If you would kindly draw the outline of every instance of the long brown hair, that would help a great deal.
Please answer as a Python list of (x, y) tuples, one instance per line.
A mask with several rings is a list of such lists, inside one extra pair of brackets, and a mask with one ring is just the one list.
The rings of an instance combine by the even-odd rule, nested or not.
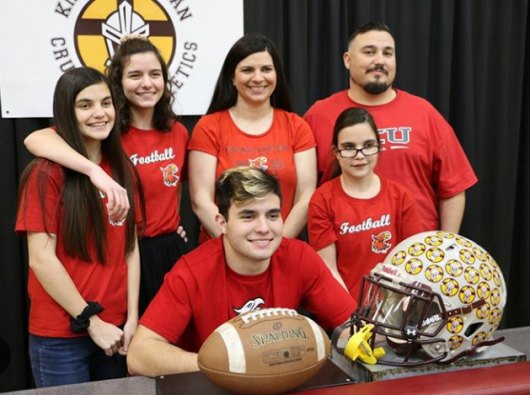
[(151, 52), (155, 55), (160, 64), (164, 82), (164, 91), (161, 98), (155, 105), (153, 117), (153, 124), (156, 129), (163, 132), (167, 132), (171, 131), (172, 126), (177, 117), (172, 108), (172, 104), (174, 97), (169, 85), (167, 65), (156, 46), (144, 37), (132, 37), (124, 40), (117, 49), (106, 71), (112, 92), (113, 97), (116, 107), (116, 112), (120, 114), (120, 120), (118, 126), (120, 133), (127, 133), (131, 125), (131, 118), (132, 116), (129, 102), (124, 93), (122, 85), (123, 71), (129, 62), (132, 55)]
[(238, 97), (238, 93), (233, 83), (236, 67), (242, 60), (255, 53), (261, 52), (265, 51), (269, 53), (272, 59), (277, 78), (276, 88), (270, 98), (271, 104), (273, 107), (282, 109), (291, 112), (292, 108), (287, 82), (280, 59), (278, 52), (273, 42), (267, 37), (258, 33), (248, 33), (239, 39), (231, 48), (226, 56), (216, 83), (213, 95), (207, 114), (227, 109), (235, 105)]
[[(64, 179), (61, 188), (60, 199), (63, 206), (61, 221), (61, 230), (65, 251), (68, 255), (87, 261), (97, 261), (105, 263), (106, 248), (108, 248), (104, 221), (108, 220), (98, 191), (92, 184), (86, 175), (63, 167)], [(54, 119), (58, 134), (64, 139), (67, 144), (82, 155), (88, 158), (86, 146), (75, 116), (75, 102), (77, 95), (84, 89), (97, 83), (108, 83), (104, 75), (95, 69), (83, 67), (67, 71), (59, 78), (54, 92), (53, 109)], [(130, 253), (135, 247), (135, 192), (140, 194), (140, 200), (143, 201), (139, 180), (132, 165), (123, 150), (115, 123), (111, 133), (101, 144), (102, 156), (108, 160), (113, 178), (126, 189), (131, 205), (125, 223), (126, 233), (125, 254)], [(45, 227), (47, 234), (45, 188), (51, 167), (58, 165), (44, 159), (36, 159), (27, 166), (21, 177), (19, 192), (19, 208), (26, 216), (26, 208), (20, 205), (21, 197), (28, 194), (27, 181), (33, 171), (37, 171), (37, 186)], [(95, 256), (91, 256), (89, 245), (95, 247)]]

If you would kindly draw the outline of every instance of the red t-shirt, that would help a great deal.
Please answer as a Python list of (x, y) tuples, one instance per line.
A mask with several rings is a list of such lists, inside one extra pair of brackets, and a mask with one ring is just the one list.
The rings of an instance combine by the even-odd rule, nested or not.
[(345, 322), (355, 310), (356, 302), (337, 282), (318, 255), (312, 248), (302, 241), (284, 238), (280, 246), (271, 258), (270, 266), (263, 274), (256, 276), (241, 276), (228, 268), (225, 259), (222, 236), (206, 242), (190, 253), (182, 257), (167, 275), (161, 288), (142, 317), (140, 323), (172, 342), (187, 350), (197, 352), (204, 341), (218, 326), (237, 315), (260, 308), (277, 307), (291, 308), (295, 309), (302, 305), (315, 315), (317, 322), (325, 328), (333, 328)]
[(304, 114), (304, 119), (310, 124), (317, 143), (318, 168), (323, 182), (329, 179), (329, 166), (333, 157), (330, 153), (334, 125), (337, 118), (343, 110), (352, 107), (362, 107), (369, 111), (374, 118), (382, 143), (382, 151), (375, 169), (376, 173), (399, 182), (405, 186), (417, 200), (419, 209), (424, 225), (423, 230), (439, 230), (438, 199), (450, 198), (466, 190), (477, 182), (477, 178), (452, 128), (431, 104), (425, 100), (401, 90), (396, 90), (397, 95), (395, 99), (386, 104), (375, 106), (360, 105), (351, 100), (345, 90), (318, 101)]
[(146, 214), (146, 223), (145, 236), (151, 237), (176, 231), (180, 221), (180, 192), (182, 180), (186, 177), (185, 166), (186, 149), (189, 137), (187, 130), (181, 123), (175, 122), (170, 132), (161, 132), (157, 130), (142, 130), (131, 126), (128, 132), (122, 135), (121, 141), (125, 151), (136, 168), (143, 186)]
[(193, 130), (188, 149), (204, 152), (217, 158), (216, 179), (227, 169), (238, 166), (254, 166), (267, 170), (278, 178), (282, 193), (282, 217), (286, 219), (293, 205), (297, 182), (294, 154), (314, 148), (316, 144), (310, 128), (302, 118), (295, 114), (279, 109), (275, 109), (272, 124), (269, 130), (260, 135), (250, 135), (239, 129), (232, 119), (228, 110), (221, 111), (203, 116)]
[(381, 188), (377, 195), (368, 199), (361, 199), (352, 197), (346, 194), (341, 184), (340, 176), (318, 187), (309, 203), (308, 218), (308, 227), (310, 244), (317, 251), (335, 242), (337, 253), (337, 269), (353, 297), (357, 299), (362, 276), (367, 275), (376, 264), (383, 261), (392, 248), (404, 239), (423, 230), (415, 199), (399, 184), (380, 176)]
[[(115, 226), (111, 224), (105, 210), (106, 198), (102, 198), (107, 245), (106, 254), (106, 263), (84, 261), (67, 255), (64, 251), (62, 229), (62, 211), (63, 207), (61, 192), (64, 177), (63, 168), (57, 164), (44, 160), (40, 160), (28, 179), (20, 202), (16, 225), (16, 232), (47, 232), (57, 235), (56, 254), (71, 278), (82, 297), (87, 301), (98, 301), (106, 310), (98, 314), (101, 319), (115, 325), (121, 325), (126, 321), (127, 307), (127, 267), (125, 254), (126, 226)], [(30, 299), (29, 332), (33, 335), (64, 338), (82, 336), (87, 334), (73, 334), (70, 329), (70, 315), (50, 297), (30, 268), (28, 275), (28, 291)], [(46, 209), (44, 214), (39, 200), (38, 185), (39, 179), (45, 180), (44, 188)], [(102, 160), (101, 167), (110, 175), (110, 169), (106, 161)], [(95, 248), (89, 246), (89, 251), (94, 252)]]

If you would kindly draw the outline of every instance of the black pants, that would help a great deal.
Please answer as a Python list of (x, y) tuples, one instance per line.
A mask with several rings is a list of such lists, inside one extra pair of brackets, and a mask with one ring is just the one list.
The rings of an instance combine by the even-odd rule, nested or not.
[(154, 296), (155, 296), (163, 282), (165, 274), (170, 271), (173, 266), (179, 258), (190, 250), (188, 244), (175, 232), (153, 237), (147, 237), (139, 240), (140, 261), (141, 273), (139, 307), (139, 315), (141, 316)]

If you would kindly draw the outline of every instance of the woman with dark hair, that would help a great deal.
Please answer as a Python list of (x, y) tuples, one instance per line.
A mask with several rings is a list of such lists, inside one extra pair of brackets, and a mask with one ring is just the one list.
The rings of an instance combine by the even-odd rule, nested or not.
[(332, 150), (335, 154), (337, 171), (333, 179), (325, 183), (316, 190), (309, 204), (308, 225), (309, 239), (310, 243), (325, 262), (335, 277), (350, 293), (354, 298), (358, 297), (359, 288), (362, 276), (367, 275), (377, 263), (382, 262), (390, 249), (404, 239), (423, 230), (415, 200), (405, 188), (393, 181), (377, 175), (374, 170), (380, 151), (380, 143), (377, 128), (371, 114), (363, 108), (349, 108), (342, 112), (337, 119), (334, 128)]
[[(141, 265), (140, 314), (143, 312), (162, 284), (164, 275), (168, 272), (181, 255), (188, 251), (186, 235), (180, 224), (180, 196), (186, 150), (189, 136), (184, 126), (177, 121), (172, 109), (173, 96), (170, 89), (167, 66), (158, 50), (146, 37), (132, 36), (124, 39), (113, 56), (107, 72), (117, 111), (120, 115), (118, 127), (124, 149), (137, 170), (143, 185), (146, 205), (146, 228), (140, 243)], [(128, 206), (126, 196), (122, 197), (122, 188), (111, 179), (95, 164), (91, 163), (71, 149), (50, 128), (30, 134), (25, 140), (26, 148), (35, 155), (44, 157), (90, 177), (95, 186), (112, 199), (111, 214), (118, 218), (123, 216)]]
[(309, 127), (301, 117), (292, 113), (287, 84), (276, 48), (268, 38), (260, 34), (252, 33), (242, 37), (233, 45), (227, 55), (218, 78), (208, 113), (200, 119), (193, 131), (189, 146), (190, 194), (193, 208), (201, 223), (203, 230), (202, 239), (207, 237), (206, 232), (211, 236), (220, 236), (220, 231), (215, 220), (218, 210), (214, 200), (214, 182), (225, 170), (237, 166), (253, 166), (268, 170), (279, 179), (283, 195), (282, 214), (285, 221), (284, 236), (297, 237), (307, 222), (307, 205), (316, 185), (316, 161), (315, 142)]
[[(27, 166), (21, 178), (16, 230), (27, 234), (29, 259), (28, 290), (31, 303), (29, 322), (29, 350), (35, 384), (40, 387), (123, 377), (126, 373), (124, 356), (137, 326), (140, 269), (136, 225), (142, 218), (138, 214), (137, 204), (133, 204), (123, 219), (117, 221), (109, 215), (105, 205), (107, 201), (83, 174), (71, 171), (45, 159), (36, 159)], [(107, 79), (95, 69), (77, 68), (64, 73), (57, 82), (54, 95), (53, 110), (57, 133), (69, 147), (85, 159), (97, 164), (123, 186), (131, 202), (141, 202), (139, 186), (134, 170), (123, 151), (115, 122), (115, 112)]]

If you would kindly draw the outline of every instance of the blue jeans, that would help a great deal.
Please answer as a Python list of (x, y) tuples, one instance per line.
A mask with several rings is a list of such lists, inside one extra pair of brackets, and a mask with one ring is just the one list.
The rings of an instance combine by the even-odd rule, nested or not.
[(126, 366), (125, 357), (120, 355), (106, 356), (103, 350), (96, 345), (89, 336), (76, 338), (58, 338), (34, 336), (29, 334), (29, 352), (34, 380), (37, 387), (44, 387), (79, 383), (125, 377), (126, 373)]

